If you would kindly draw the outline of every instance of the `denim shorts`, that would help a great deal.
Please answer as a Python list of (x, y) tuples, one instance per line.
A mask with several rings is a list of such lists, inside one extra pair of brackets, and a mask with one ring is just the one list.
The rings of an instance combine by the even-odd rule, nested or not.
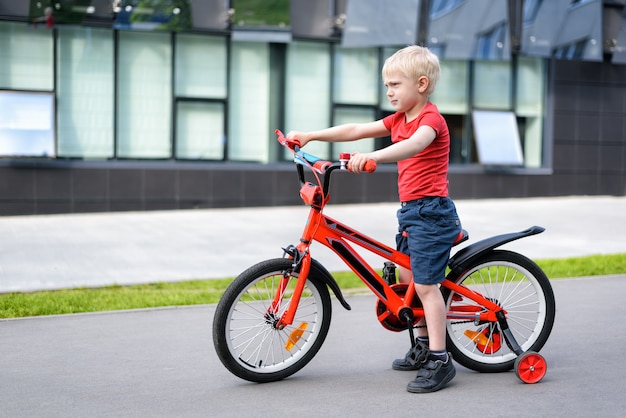
[(446, 197), (428, 197), (404, 203), (397, 213), (399, 232), (396, 237), (397, 249), (410, 256), (411, 267), (415, 283), (422, 284), (436, 284), (442, 282), (445, 278), (445, 273), (452, 245), (461, 231), (461, 224), (453, 201)]

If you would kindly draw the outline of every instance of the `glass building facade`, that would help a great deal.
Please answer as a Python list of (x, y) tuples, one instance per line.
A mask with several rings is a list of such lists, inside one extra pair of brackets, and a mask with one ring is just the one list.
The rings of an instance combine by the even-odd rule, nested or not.
[[(136, 26), (113, 24), (110, 28), (60, 24), (51, 29), (21, 22), (0, 21), (1, 60), (0, 90), (54, 94), (56, 105), (53, 123), (54, 143), (41, 149), (24, 149), (25, 155), (61, 158), (96, 159), (161, 159), (270, 162), (282, 159), (272, 145), (274, 128), (308, 130), (350, 121), (370, 121), (393, 111), (386, 98), (380, 74), (383, 60), (400, 47), (367, 46), (351, 47), (327, 40), (292, 39), (287, 43), (241, 40), (231, 32), (223, 34), (160, 30), (132, 30)], [(486, 109), (513, 112), (520, 120), (526, 167), (542, 167), (543, 113), (545, 97), (545, 63), (542, 58), (521, 56), (513, 60), (466, 60), (441, 58), (442, 79), (432, 99), (448, 119), (456, 140), (451, 160), (455, 164), (479, 163), (471, 121), (471, 109)], [(314, 144), (311, 151), (329, 159), (347, 145)], [(447, 8), (440, 2), (433, 2), (433, 17), (460, 2), (449, 2)], [(356, 145), (359, 151), (371, 150), (378, 145), (374, 138)], [(481, 35), (477, 48), (482, 50), (498, 43)], [(251, 13), (247, 28), (254, 27), (261, 18)], [(246, 23), (235, 15), (235, 25)], [(129, 5), (119, 4), (122, 9), (133, 10)]]
[[(372, 121), (392, 113), (379, 72), (385, 59), (401, 46), (402, 35), (428, 46), (440, 56), (442, 75), (432, 99), (446, 118), (452, 135), (451, 164), (456, 173), (490, 170), (527, 175), (547, 175), (554, 171), (553, 77), (557, 60), (603, 61), (602, 22), (582, 28), (573, 24), (603, 13), (603, 1), (565, 1), (485, 2), (470, 0), (402, 0), (403, 9), (391, 9), (385, 1), (362, 1), (356, 17), (354, 1), (286, 1), (266, 2), (250, 0), (200, 1), (32, 1), (21, 8), (12, 2), (0, 1), (0, 107), (0, 153), (4, 161), (44, 161), (48, 164), (79, 161), (85, 164), (170, 162), (185, 170), (184, 164), (211, 163), (249, 163), (271, 167), (288, 159), (275, 142), (274, 130), (311, 130), (348, 122)], [(389, 138), (372, 138), (349, 144), (312, 143), (306, 151), (331, 160), (342, 151), (369, 151), (387, 144)], [(406, 29), (403, 33), (372, 31), (380, 15)], [(562, 31), (547, 30), (545, 20), (549, 13), (557, 13)], [(47, 6), (52, 9), (53, 25), (44, 20)]]

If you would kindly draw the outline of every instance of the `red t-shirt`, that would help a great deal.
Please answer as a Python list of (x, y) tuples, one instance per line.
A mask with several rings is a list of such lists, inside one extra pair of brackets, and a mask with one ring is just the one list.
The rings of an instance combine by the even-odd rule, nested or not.
[(396, 143), (409, 138), (421, 126), (429, 126), (435, 130), (436, 137), (431, 144), (419, 153), (409, 158), (398, 162), (398, 188), (400, 201), (405, 202), (429, 196), (448, 197), (448, 181), (447, 177), (449, 160), (450, 138), (447, 124), (435, 105), (428, 102), (417, 118), (405, 124), (405, 112), (397, 112), (384, 118), (383, 122), (385, 126), (391, 133), (392, 142)]

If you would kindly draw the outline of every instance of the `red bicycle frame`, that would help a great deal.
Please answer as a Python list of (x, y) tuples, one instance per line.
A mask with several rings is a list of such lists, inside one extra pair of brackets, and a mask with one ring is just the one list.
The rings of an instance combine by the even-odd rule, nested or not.
[[(293, 262), (298, 265), (298, 279), (291, 297), (291, 302), (278, 321), (277, 327), (282, 328), (292, 324), (311, 265), (310, 245), (315, 241), (327, 247), (340, 257), (349, 268), (358, 276), (386, 307), (386, 311), (379, 315), (380, 322), (391, 315), (401, 319), (406, 317), (406, 312), (410, 309), (410, 319), (424, 317), (423, 307), (411, 307), (416, 295), (413, 281), (409, 281), (407, 291), (401, 296), (355, 251), (353, 245), (360, 247), (400, 266), (410, 270), (409, 256), (394, 249), (355, 230), (350, 227), (323, 214), (323, 209), (328, 201), (328, 176), (325, 180), (324, 189), (318, 185), (304, 181), (302, 167), (298, 166), (301, 183), (300, 195), (304, 202), (311, 207), (306, 224), (299, 243), (295, 248), (297, 254)], [(477, 306), (462, 305), (456, 304), (447, 314), (448, 319), (494, 322), (498, 321), (497, 313), (507, 315), (505, 311), (497, 304), (468, 288), (446, 279), (440, 285), (474, 302)], [(295, 140), (285, 139), (278, 130), (279, 142), (293, 151), (299, 163), (308, 165), (317, 173), (329, 175), (331, 170), (345, 167), (317, 159), (311, 160), (310, 156), (299, 151), (299, 143)], [(276, 313), (288, 284), (289, 275), (282, 280), (270, 309)]]

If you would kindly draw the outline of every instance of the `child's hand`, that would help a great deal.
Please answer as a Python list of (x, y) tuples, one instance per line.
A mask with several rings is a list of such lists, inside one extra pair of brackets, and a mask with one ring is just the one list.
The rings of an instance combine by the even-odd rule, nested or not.
[(287, 133), (285, 137), (289, 139), (295, 139), (299, 140), (301, 148), (302, 147), (304, 147), (310, 140), (309, 136), (304, 132), (295, 131), (291, 131)]
[(356, 173), (361, 173), (367, 170), (365, 166), (367, 162), (371, 160), (376, 161), (371, 154), (372, 153), (367, 153), (363, 154), (358, 152), (352, 154), (350, 159), (348, 162), (348, 167), (349, 171)]

